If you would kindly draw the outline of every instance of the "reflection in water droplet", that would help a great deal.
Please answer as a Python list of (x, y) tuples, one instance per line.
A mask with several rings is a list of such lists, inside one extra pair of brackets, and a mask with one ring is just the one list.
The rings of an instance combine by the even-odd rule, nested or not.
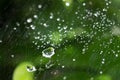
[(42, 56), (46, 58), (50, 58), (55, 54), (54, 49), (53, 47), (49, 47), (49, 48), (43, 50), (42, 52)]
[(48, 69), (51, 68), (54, 64), (50, 61), (44, 66)]
[(36, 68), (34, 66), (30, 65), (28, 67), (27, 65), (27, 70), (28, 72), (32, 72), (36, 71)]

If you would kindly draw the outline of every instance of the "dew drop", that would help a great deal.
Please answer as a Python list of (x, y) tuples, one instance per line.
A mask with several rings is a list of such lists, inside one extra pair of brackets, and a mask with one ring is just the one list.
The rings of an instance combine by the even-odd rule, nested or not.
[(57, 21), (60, 21), (60, 18), (57, 18)]
[(36, 19), (39, 17), (36, 15), (32, 16)]
[(45, 22), (43, 25), (44, 27), (48, 27), (48, 26)]
[(66, 6), (70, 6), (70, 3), (68, 2), (65, 3)]
[(28, 72), (32, 72), (36, 71), (36, 68), (34, 66), (30, 65), (28, 67), (27, 65), (27, 70)]
[(92, 78), (91, 76), (90, 80), (94, 80), (93, 76)]
[(50, 61), (44, 66), (48, 69), (51, 68), (54, 64)]
[(28, 18), (27, 21), (27, 23), (31, 23), (32, 22), (32, 18)]
[(17, 24), (15, 25), (20, 26), (20, 23), (18, 22), (15, 23)]
[(52, 19), (53, 19), (53, 18), (52, 14), (49, 18)]
[(87, 5), (85, 4), (87, 3), (83, 3), (83, 6)]
[(98, 72), (101, 74), (103, 74), (103, 71)]
[(43, 50), (42, 52), (42, 56), (46, 58), (50, 58), (55, 54), (54, 49), (53, 47), (49, 47), (49, 48)]
[(66, 80), (68, 78), (65, 76), (64, 75), (63, 80)]
[(40, 3), (38, 6), (39, 9), (43, 7), (42, 6)]
[(73, 59), (73, 61), (76, 61), (76, 59)]
[(18, 28), (14, 27), (13, 30), (16, 30)]
[(63, 65), (60, 67), (65, 68), (65, 66)]
[(0, 43), (2, 43), (2, 40), (0, 40)]
[(11, 57), (12, 58), (16, 57), (12, 54)]
[(118, 54), (114, 55), (117, 57), (118, 57)]

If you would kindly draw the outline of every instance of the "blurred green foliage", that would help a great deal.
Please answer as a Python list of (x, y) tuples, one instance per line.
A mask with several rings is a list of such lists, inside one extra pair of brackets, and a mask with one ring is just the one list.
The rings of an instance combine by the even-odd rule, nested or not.
[[(27, 1), (21, 0), (1, 0), (0, 3), (0, 68), (0, 78), (3, 80), (61, 80), (120, 80), (120, 69), (119, 71), (120, 63), (119, 65), (120, 57), (119, 59), (120, 47), (119, 45), (120, 41), (119, 24), (120, 18), (119, 13), (120, 15), (120, 9), (119, 0), (25, 0)], [(55, 48), (55, 54), (52, 58), (48, 59), (42, 56), (42, 51), (47, 48), (52, 46)], [(33, 72), (27, 72), (26, 67), (28, 65), (32, 65), (36, 67), (37, 71)], [(31, 22), (27, 22), (28, 18), (33, 20)], [(46, 65), (51, 67), (47, 69)]]

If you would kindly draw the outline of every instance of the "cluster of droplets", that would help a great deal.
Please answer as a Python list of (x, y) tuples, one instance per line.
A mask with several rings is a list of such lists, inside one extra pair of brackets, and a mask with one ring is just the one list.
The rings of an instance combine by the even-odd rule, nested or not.
[[(25, 27), (28, 29), (28, 34), (26, 35), (32, 36), (32, 43), (37, 46), (37, 50), (38, 49), (41, 47), (45, 48), (46, 45), (55, 46), (59, 47), (62, 43), (67, 42), (69, 41), (67, 40), (65, 40), (68, 35), (72, 35), (70, 34), (71, 32), (74, 37), (71, 38), (76, 38), (76, 36), (80, 36), (82, 34), (78, 34), (73, 30), (75, 30), (74, 26), (76, 26), (75, 23), (77, 20), (79, 23), (79, 24), (83, 30), (84, 31), (80, 32), (84, 34), (85, 30), (83, 29), (87, 27), (91, 30), (86, 34), (84, 35), (90, 37), (92, 39), (97, 33), (98, 32), (105, 32), (109, 26), (115, 25), (115, 22), (110, 20), (111, 19), (107, 18), (107, 14), (106, 14), (108, 10), (111, 3), (111, 1), (109, 0), (105, 0), (105, 6), (102, 10), (98, 9), (95, 11), (90, 10), (86, 8), (87, 5), (91, 5), (93, 4), (90, 0), (87, 4), (87, 2), (83, 2), (82, 5), (85, 9), (84, 8), (85, 14), (81, 14), (80, 9), (82, 9), (78, 6), (76, 11), (75, 11), (74, 15), (76, 18), (72, 20), (69, 21), (71, 21), (68, 25), (67, 22), (62, 16), (59, 16), (63, 13), (59, 11), (55, 13), (51, 12), (49, 13), (49, 17), (48, 17), (46, 22), (46, 19), (44, 17), (40, 18), (41, 15), (35, 14), (33, 14), (33, 16), (28, 18), (24, 23), (25, 24), (30, 24)], [(57, 31), (60, 37), (57, 43), (55, 42), (53, 42), (57, 39), (52, 36), (54, 36), (53, 31), (51, 29), (53, 25), (51, 25), (52, 22), (55, 22), (56, 24), (55, 20), (56, 22), (57, 20), (56, 29), (57, 27), (56, 31)], [(83, 51), (83, 55), (88, 48), (88, 45), (90, 41), (88, 41), (84, 46)], [(62, 0), (64, 1), (66, 6), (70, 6), (71, 4), (72, 3), (65, 1), (67, 0)], [(37, 7), (39, 10), (43, 8), (43, 7), (40, 3)], [(37, 19), (39, 25), (34, 24), (34, 22), (35, 18), (37, 23)], [(86, 24), (86, 21), (91, 21), (92, 24)], [(16, 26), (20, 26), (20, 23), (18, 22), (16, 22)], [(13, 30), (17, 30), (17, 27), (14, 27)], [(99, 21), (96, 20), (98, 18), (102, 19)], [(80, 42), (83, 43), (85, 42), (81, 40)], [(42, 30), (41, 28), (46, 28)], [(100, 40), (100, 39), (98, 36), (97, 38)], [(53, 21), (50, 23), (49, 22), (49, 21)], [(39, 22), (39, 18), (41, 19)], [(40, 14), (42, 14), (41, 11)], [(89, 25), (91, 27), (88, 27)], [(56, 36), (58, 36), (58, 35), (54, 35)], [(84, 36), (83, 37), (80, 38), (84, 38)], [(43, 33), (46, 32), (48, 33)], [(94, 20), (94, 16), (95, 18)], [(107, 23), (109, 24), (106, 24)], [(70, 24), (72, 25), (69, 25)], [(94, 31), (95, 30), (97, 31)], [(43, 44), (40, 44), (41, 43)]]
[[(44, 49), (42, 52), (42, 56), (45, 58), (49, 58), (49, 59), (55, 54), (54, 49), (53, 47), (51, 47)], [(27, 65), (29, 66), (26, 66), (27, 71), (29, 72), (33, 72), (37, 71), (36, 67), (32, 65)], [(45, 64), (45, 68), (48, 69), (52, 67), (53, 65), (54, 67), (54, 63), (50, 60)], [(42, 70), (41, 66), (39, 70)], [(13, 55), (12, 54), (12, 56), (13, 56)]]
[[(76, 36), (81, 36), (81, 40), (78, 39), (77, 41), (81, 43), (84, 43), (82, 51), (82, 55), (83, 53), (84, 55), (89, 48), (89, 43), (95, 44), (92, 41), (92, 40), (99, 32), (104, 33), (110, 26), (114, 26), (115, 24), (115, 22), (111, 20), (107, 17), (107, 12), (111, 3), (111, 1), (107, 0), (105, 0), (105, 5), (106, 5), (102, 10), (98, 9), (97, 10), (93, 12), (92, 10), (86, 9), (84, 10), (86, 14), (80, 14), (80, 7), (76, 10), (74, 14), (75, 18), (75, 20), (71, 20), (71, 22), (67, 24), (67, 21), (62, 18), (64, 17), (57, 17), (56, 19), (56, 14), (52, 12), (50, 12), (50, 14), (48, 18), (48, 21), (52, 21), (56, 23), (56, 32), (54, 33), (51, 29), (54, 23), (51, 24), (46, 21), (46, 19), (42, 18), (40, 18), (41, 19), (41, 23), (40, 21), (38, 26), (34, 25), (34, 19), (39, 19), (40, 15), (34, 14), (33, 17), (26, 19), (25, 24), (29, 24), (29, 26), (26, 26), (26, 29), (28, 29), (28, 35), (31, 36), (32, 36), (32, 43), (37, 46), (37, 49), (44, 48), (47, 46), (45, 45), (55, 46), (59, 47), (62, 41), (63, 43), (67, 42), (69, 41), (66, 38), (69, 36), (67, 35), (74, 35), (71, 37), (76, 39)], [(55, 53), (54, 48), (52, 47), (51, 47), (44, 49), (42, 52), (42, 56), (46, 58), (51, 58)], [(109, 39), (109, 41), (108, 42), (104, 42), (99, 45), (99, 47), (102, 47), (106, 49), (110, 47), (107, 45), (113, 44), (113, 39)], [(112, 50), (107, 52), (107, 54), (111, 54), (112, 53), (116, 58), (119, 57), (120, 50), (115, 51), (117, 50), (112, 49)], [(118, 35), (120, 34), (119, 30), (120, 30), (118, 27), (115, 27), (111, 29), (112, 36), (113, 35)], [(28, 72), (32, 72), (36, 71), (36, 68), (33, 66), (27, 66), (27, 70)], [(48, 69), (54, 65), (50, 60), (45, 66)], [(101, 67), (106, 64), (106, 59), (104, 58), (103, 57), (100, 63)], [(78, 21), (79, 26), (81, 26), (81, 28), (74, 28), (74, 26), (76, 26), (75, 22)], [(96, 40), (100, 41), (101, 40), (101, 36), (96, 36)], [(100, 55), (104, 55), (105, 53), (102, 49), (99, 53)], [(87, 41), (84, 40), (85, 37), (89, 37), (90, 39)], [(90, 31), (85, 31), (84, 28), (88, 27)], [(70, 6), (70, 3), (66, 2), (65, 4), (66, 6)], [(38, 5), (38, 9), (41, 9), (42, 7), (42, 5)], [(93, 24), (86, 24), (86, 21), (89, 21)], [(16, 26), (20, 26), (20, 23), (18, 22), (16, 22)], [(84, 30), (79, 33), (77, 31), (79, 29)], [(82, 6), (85, 7), (87, 3), (83, 3)], [(101, 74), (103, 74), (103, 71), (101, 70), (98, 72)], [(68, 78), (65, 76), (64, 75), (63, 80), (65, 80)], [(74, 58), (71, 60), (74, 62), (77, 60)], [(17, 30), (17, 27), (14, 27), (13, 30)], [(65, 65), (62, 65), (61, 68), (65, 68)], [(115, 48), (119, 49), (120, 47), (119, 45)], [(90, 5), (92, 5), (92, 2), (89, 2)], [(97, 18), (100, 18), (100, 21), (97, 20)], [(41, 28), (45, 28), (44, 29), (42, 32)], [(14, 55), (11, 55), (12, 58), (14, 58)], [(61, 13), (62, 12), (58, 12), (59, 14), (60, 15)], [(2, 40), (0, 40), (0, 43), (2, 43)], [(47, 34), (45, 33), (43, 33), (47, 31)], [(65, 41), (63, 42), (64, 39), (66, 39)], [(104, 35), (102, 36), (102, 37), (106, 36)], [(37, 28), (40, 27), (40, 29)], [(83, 34), (84, 36), (81, 35)], [(38, 43), (41, 42), (40, 44)], [(62, 64), (57, 64), (60, 65)], [(46, 31), (44, 31), (45, 29)], [(71, 25), (68, 25), (69, 24)], [(76, 33), (75, 31), (76, 30)]]

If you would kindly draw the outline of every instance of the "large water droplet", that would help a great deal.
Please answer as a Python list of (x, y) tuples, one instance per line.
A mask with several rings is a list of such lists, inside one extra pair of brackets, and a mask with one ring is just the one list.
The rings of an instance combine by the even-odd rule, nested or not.
[(35, 66), (29, 65), (27, 66), (27, 70), (28, 72), (32, 72), (36, 71), (36, 70)]
[(50, 58), (55, 54), (54, 49), (53, 47), (49, 47), (49, 48), (43, 50), (42, 52), (42, 56), (46, 58)]

